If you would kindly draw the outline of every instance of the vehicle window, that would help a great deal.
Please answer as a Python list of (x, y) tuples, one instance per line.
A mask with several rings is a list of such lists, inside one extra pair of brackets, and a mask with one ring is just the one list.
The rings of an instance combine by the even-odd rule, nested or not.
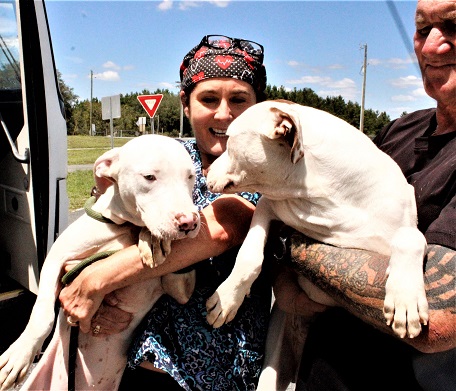
[(20, 77), (19, 54), (19, 44), (16, 17), (15, 3), (11, 2), (0, 2), (0, 90), (16, 90), (20, 89)]

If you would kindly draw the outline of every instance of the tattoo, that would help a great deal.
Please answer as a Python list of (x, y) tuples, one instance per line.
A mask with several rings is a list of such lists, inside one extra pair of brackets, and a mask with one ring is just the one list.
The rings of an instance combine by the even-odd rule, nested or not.
[[(289, 257), (284, 257), (283, 263), (290, 265), (288, 259), (296, 270), (333, 297), (340, 305), (356, 316), (385, 331), (390, 331), (386, 325), (382, 310), (385, 294), (386, 272), (390, 257), (365, 250), (339, 248), (313, 240), (294, 230), (285, 230), (289, 248)], [(412, 344), (419, 343), (421, 339), (425, 343), (442, 342), (442, 346), (448, 346), (450, 339), (455, 339), (456, 331), (455, 321), (456, 317), (456, 251), (439, 245), (429, 244), (427, 256), (424, 261), (425, 284), (430, 314), (430, 323), (429, 330), (414, 341), (407, 341)]]
[(450, 311), (452, 314), (456, 314), (456, 252), (445, 247), (437, 245), (429, 245), (427, 256), (425, 260), (425, 285), (430, 309)]

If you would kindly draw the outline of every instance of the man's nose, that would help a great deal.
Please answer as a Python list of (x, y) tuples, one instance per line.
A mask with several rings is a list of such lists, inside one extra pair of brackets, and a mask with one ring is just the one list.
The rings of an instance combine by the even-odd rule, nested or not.
[(438, 27), (433, 27), (427, 37), (424, 45), (422, 49), (423, 55), (428, 56), (444, 54), (450, 50), (451, 50), (451, 43), (444, 32)]

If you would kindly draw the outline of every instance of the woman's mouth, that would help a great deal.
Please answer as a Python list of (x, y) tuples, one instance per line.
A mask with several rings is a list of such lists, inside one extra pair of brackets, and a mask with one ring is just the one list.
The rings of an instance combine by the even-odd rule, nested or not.
[(210, 133), (213, 135), (217, 137), (229, 137), (226, 134), (226, 130), (224, 130), (213, 128), (209, 128)]

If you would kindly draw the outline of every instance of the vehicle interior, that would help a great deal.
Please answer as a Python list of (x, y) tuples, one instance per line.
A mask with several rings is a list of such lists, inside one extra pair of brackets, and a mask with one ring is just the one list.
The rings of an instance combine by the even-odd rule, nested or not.
[(68, 222), (68, 203), (66, 193), (66, 127), (61, 96), (59, 91), (44, 5), (41, 1), (13, 0), (0, 0), (0, 98), (0, 321), (4, 324), (14, 324), (14, 328), (6, 327), (0, 341), (1, 352), (23, 331), (38, 290), (39, 273), (49, 248)]

